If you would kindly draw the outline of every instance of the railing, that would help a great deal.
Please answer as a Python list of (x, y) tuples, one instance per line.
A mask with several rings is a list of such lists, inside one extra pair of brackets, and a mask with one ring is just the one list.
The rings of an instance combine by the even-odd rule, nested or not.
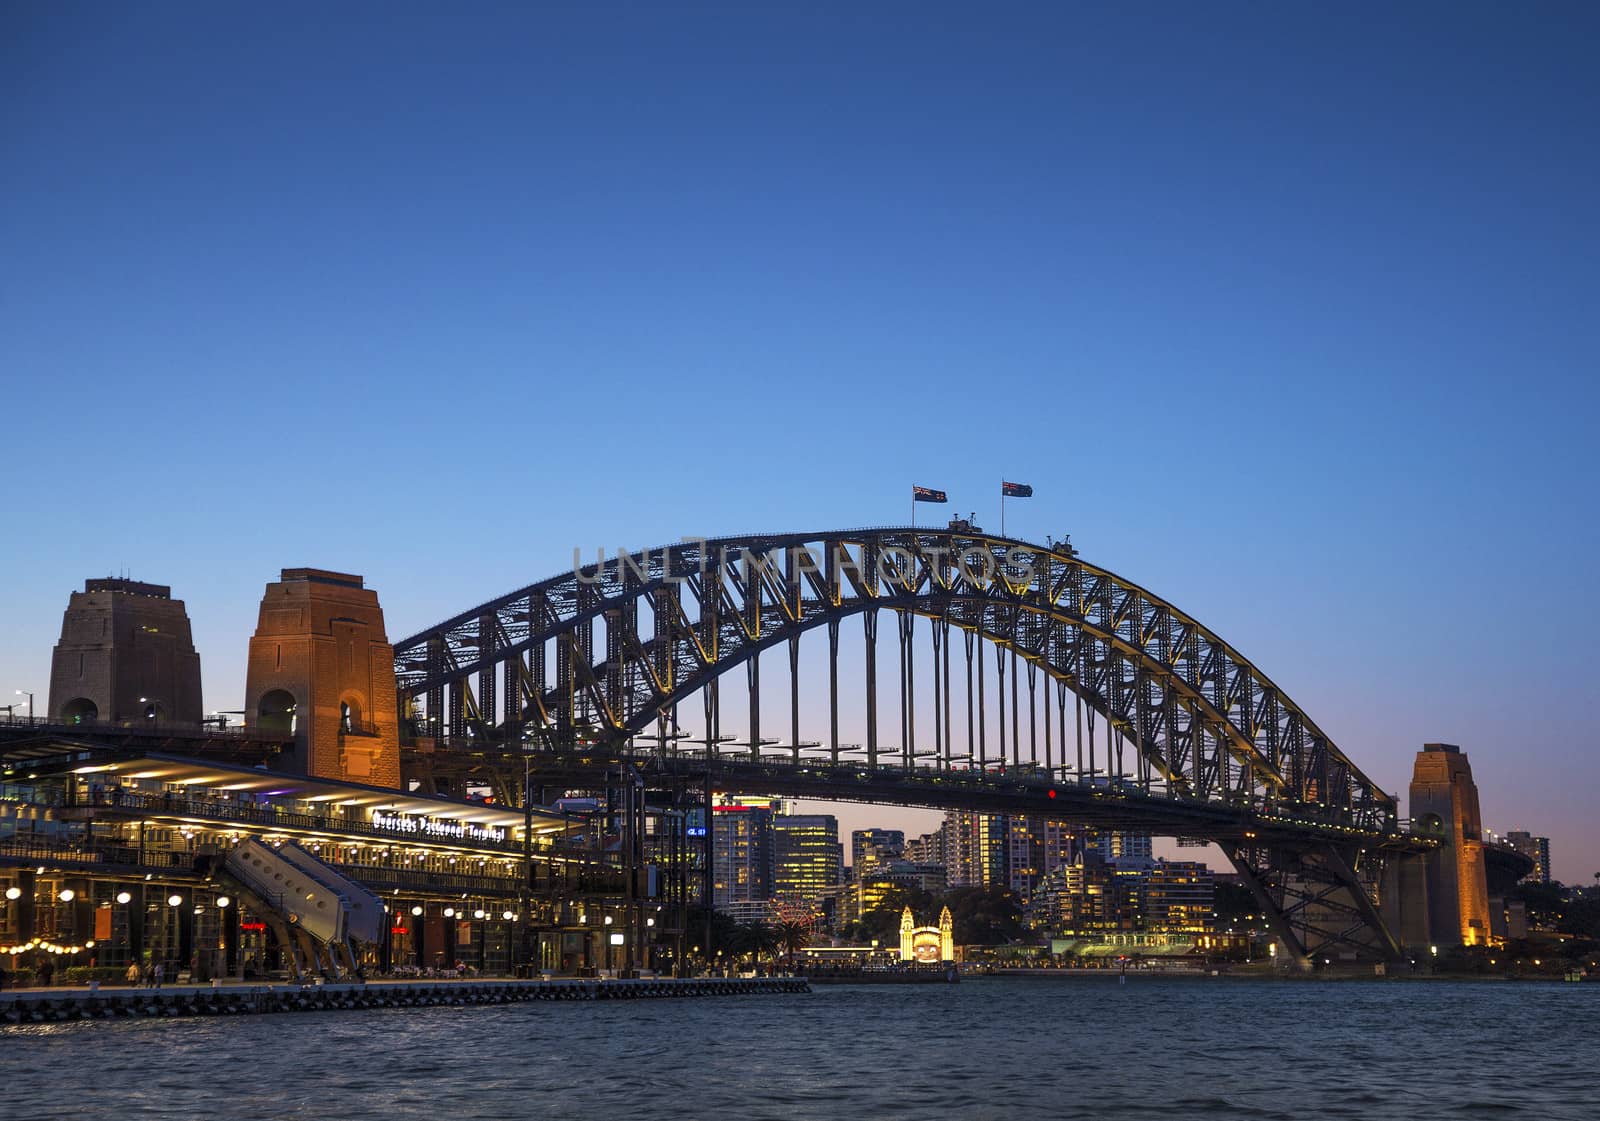
[(91, 866), (188, 871), (193, 870), (193, 856), (187, 852), (157, 849), (144, 849), (134, 846), (89, 842), (73, 843), (30, 838), (12, 837), (0, 840), (0, 860), (24, 863), (67, 864)]
[(63, 804), (64, 796), (60, 787), (55, 785), (37, 785), (29, 783), (0, 783), (0, 803), (21, 803), (36, 806), (55, 806)]
[(425, 870), (401, 869), (373, 865), (329, 862), (330, 866), (346, 877), (371, 888), (431, 892), (449, 891), (484, 895), (515, 896), (521, 892), (525, 878), (519, 874), (497, 877), (452, 873), (436, 873)]
[[(100, 790), (78, 804), (193, 817), (203, 817), (221, 822), (257, 824), (271, 828), (351, 833), (402, 847), (415, 842), (416, 838), (382, 831), (365, 822), (289, 812), (273, 807), (249, 807), (174, 796)], [(625, 891), (619, 856), (578, 849), (536, 846), (533, 851), (536, 871), (553, 858), (573, 862), (563, 865), (564, 884), (574, 891), (604, 893)], [(525, 854), (519, 841), (498, 842), (474, 841), (460, 845), (475, 850), (488, 849), (520, 861)], [(439, 878), (464, 874), (415, 870), (416, 874), (426, 875), (431, 883), (441, 882)], [(329, 866), (336, 868), (348, 866), (328, 859)], [(399, 874), (407, 869), (390, 869)]]
[[(78, 842), (15, 837), (0, 839), (0, 862), (93, 868), (193, 872), (194, 854), (183, 851), (84, 841)], [(521, 871), (502, 876), (432, 871), (326, 860), (329, 870), (368, 888), (442, 893), (453, 892), (512, 897), (521, 893), (526, 879)], [(577, 894), (624, 894), (626, 882), (622, 872), (608, 868), (552, 874), (548, 865), (535, 865), (531, 890), (536, 894), (562, 888)], [(252, 888), (253, 892), (265, 899), (266, 895)]]
[(293, 734), (242, 725), (221, 725), (154, 719), (115, 721), (70, 721), (44, 716), (18, 717), (14, 713), (0, 717), (0, 729), (18, 728), (58, 733), (83, 735), (130, 734), (197, 739), (222, 739), (245, 742), (287, 742), (293, 739)]
[[(378, 829), (369, 822), (347, 819), (331, 813), (326, 815), (310, 814), (286, 810), (270, 805), (252, 807), (235, 803), (183, 797), (170, 794), (150, 794), (134, 791), (97, 790), (78, 803), (82, 805), (202, 817), (222, 822), (251, 824), (278, 828), (348, 833), (402, 845), (417, 838)], [(524, 848), (520, 842), (508, 838), (503, 841), (474, 840), (461, 842), (461, 847), (496, 851), (520, 857)]]

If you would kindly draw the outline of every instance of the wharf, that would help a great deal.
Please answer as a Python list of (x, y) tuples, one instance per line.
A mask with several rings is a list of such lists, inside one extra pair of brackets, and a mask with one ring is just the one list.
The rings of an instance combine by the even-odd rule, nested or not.
[(893, 968), (889, 969), (820, 967), (806, 973), (803, 979), (813, 984), (825, 985), (832, 984), (856, 985), (865, 984), (948, 984), (960, 982), (960, 971), (952, 963), (941, 967)]
[(770, 978), (688, 978), (504, 980), (411, 980), (312, 984), (228, 984), (215, 987), (182, 985), (160, 987), (42, 988), (0, 992), (0, 1026), (79, 1020), (107, 1020), (205, 1015), (216, 1016), (284, 1012), (505, 1004), (532, 1001), (579, 1001), (684, 998), (810, 992), (805, 977)]

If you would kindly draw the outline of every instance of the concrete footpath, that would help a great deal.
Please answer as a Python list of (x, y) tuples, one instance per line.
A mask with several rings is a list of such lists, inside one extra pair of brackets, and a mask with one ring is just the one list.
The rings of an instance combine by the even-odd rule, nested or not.
[(199, 1015), (232, 1015), (280, 1012), (516, 1003), (537, 1000), (590, 1001), (624, 999), (652, 999), (798, 993), (811, 991), (804, 977), (769, 978), (691, 978), (500, 980), (380, 980), (360, 983), (165, 985), (159, 989), (126, 986), (29, 988), (0, 992), (0, 1026), (91, 1019), (157, 1018)]

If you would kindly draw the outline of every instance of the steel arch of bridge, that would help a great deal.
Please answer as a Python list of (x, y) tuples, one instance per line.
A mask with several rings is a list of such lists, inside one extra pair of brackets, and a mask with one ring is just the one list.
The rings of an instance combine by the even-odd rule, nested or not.
[[(1213, 632), (1153, 593), (1054, 544), (1042, 546), (963, 529), (876, 529), (695, 539), (591, 563), (500, 597), (395, 644), (395, 664), (405, 726), (446, 743), (619, 747), (653, 727), (662, 750), (677, 733), (677, 705), (699, 693), (706, 709), (706, 756), (721, 752), (719, 680), (745, 665), (751, 697), (748, 759), (757, 764), (773, 759), (759, 728), (759, 655), (787, 644), (792, 682), (791, 743), (777, 750), (798, 765), (812, 759), (839, 765), (838, 654), (842, 622), (861, 616), (866, 655), (866, 769), (898, 772), (1018, 766), (1017, 745), (975, 758), (957, 755), (950, 717), (952, 627), (964, 641), (969, 698), (973, 646), (978, 647), (981, 712), (984, 650), (993, 648), (1001, 674), (1007, 653), (1027, 669), (1031, 716), (1034, 675), (1055, 683), (1062, 736), (1060, 758), (1052, 758), (1047, 724), (1045, 772), (1066, 781), (1123, 786), (1255, 820), (1315, 822), (1301, 845), (1249, 840), (1251, 833), (1215, 834), (1293, 952), (1303, 959), (1337, 946), (1391, 958), (1398, 952), (1373, 903), (1380, 864), (1360, 839), (1340, 846), (1325, 839), (1329, 825), (1357, 838), (1392, 840), (1398, 829), (1396, 806), (1273, 681)], [(825, 626), (830, 650), (830, 742), (799, 742), (798, 645), (803, 633)], [(877, 742), (876, 623), (884, 610), (895, 612), (901, 655), (901, 745), (884, 751)], [(910, 648), (918, 618), (932, 621), (934, 710), (933, 751), (918, 750)], [(1067, 754), (1067, 695), (1087, 709), (1093, 752), (1095, 715), (1107, 723), (1105, 768)]]
[[(842, 619), (861, 614), (873, 639), (878, 611), (895, 611), (906, 639), (917, 616), (932, 620), (935, 642), (949, 657), (951, 627), (1015, 653), (1099, 715), (1132, 751), (1132, 778), (1179, 797), (1293, 812), (1371, 831), (1393, 830), (1396, 805), (1268, 677), (1207, 628), (1162, 599), (1065, 549), (951, 530), (876, 530), (692, 540), (590, 564), (499, 598), (395, 644), (396, 672), (402, 699), (422, 703), (434, 731), (454, 737), (493, 735), (514, 728), (559, 742), (579, 728), (590, 737), (625, 739), (672, 715), (673, 707), (773, 646), (794, 642), (807, 630), (826, 625), (835, 648)], [(868, 695), (868, 763), (913, 764), (914, 743), (880, 754), (875, 743), (875, 697)], [(936, 717), (937, 767), (955, 759), (949, 726)], [(1003, 743), (999, 755), (977, 763), (1005, 764)], [(837, 759), (837, 736), (825, 749)]]

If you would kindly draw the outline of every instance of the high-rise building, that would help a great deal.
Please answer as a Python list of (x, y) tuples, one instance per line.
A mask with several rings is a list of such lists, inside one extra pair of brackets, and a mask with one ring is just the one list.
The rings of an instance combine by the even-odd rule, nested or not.
[(1548, 837), (1534, 836), (1528, 832), (1514, 830), (1507, 833), (1504, 839), (1513, 849), (1534, 861), (1534, 869), (1523, 880), (1546, 884), (1552, 882), (1550, 859), (1550, 842)]
[(906, 859), (914, 863), (929, 865), (948, 865), (947, 841), (948, 831), (946, 826), (942, 824), (938, 829), (907, 841), (904, 854)]
[(1124, 831), (1102, 831), (1097, 834), (1097, 844), (1102, 858), (1107, 861), (1149, 861), (1153, 859), (1153, 840), (1151, 835), (1147, 833)]
[(946, 812), (946, 833), (948, 882), (950, 887), (992, 886), (1009, 886), (1009, 817), (958, 810)]
[(774, 843), (774, 895), (784, 901), (814, 907), (827, 889), (840, 883), (842, 878), (842, 848), (838, 836), (838, 820), (832, 815), (778, 815), (771, 820)]
[(774, 895), (775, 865), (773, 822), (779, 804), (769, 801), (748, 802), (725, 800), (713, 805), (712, 830), (713, 906), (719, 910), (736, 910), (732, 905), (771, 901)]
[(946, 871), (944, 865), (916, 863), (904, 860), (886, 860), (867, 864), (864, 872), (851, 883), (845, 901), (845, 918), (852, 921), (883, 904), (886, 898), (899, 889), (909, 889), (938, 894), (946, 888)]
[(859, 878), (864, 867), (876, 861), (898, 859), (903, 855), (905, 847), (905, 835), (903, 830), (871, 828), (852, 831), (851, 836), (851, 860), (852, 874)]
[(1145, 929), (1153, 931), (1198, 933), (1209, 931), (1215, 900), (1214, 874), (1205, 863), (1184, 861), (1159, 861), (1141, 876), (1140, 907)]
[(1010, 818), (1006, 835), (1007, 857), (1007, 882), (1011, 890), (1026, 902), (1040, 881), (1053, 870), (1071, 861), (1076, 850), (1077, 834), (1075, 827), (1037, 815), (1020, 815)]
[(1037, 928), (1053, 934), (1078, 937), (1095, 936), (1107, 931), (1132, 928), (1135, 924), (1138, 872), (1120, 873), (1102, 859), (1096, 849), (1076, 855), (1073, 860), (1054, 869), (1040, 880), (1027, 907), (1028, 921)]

